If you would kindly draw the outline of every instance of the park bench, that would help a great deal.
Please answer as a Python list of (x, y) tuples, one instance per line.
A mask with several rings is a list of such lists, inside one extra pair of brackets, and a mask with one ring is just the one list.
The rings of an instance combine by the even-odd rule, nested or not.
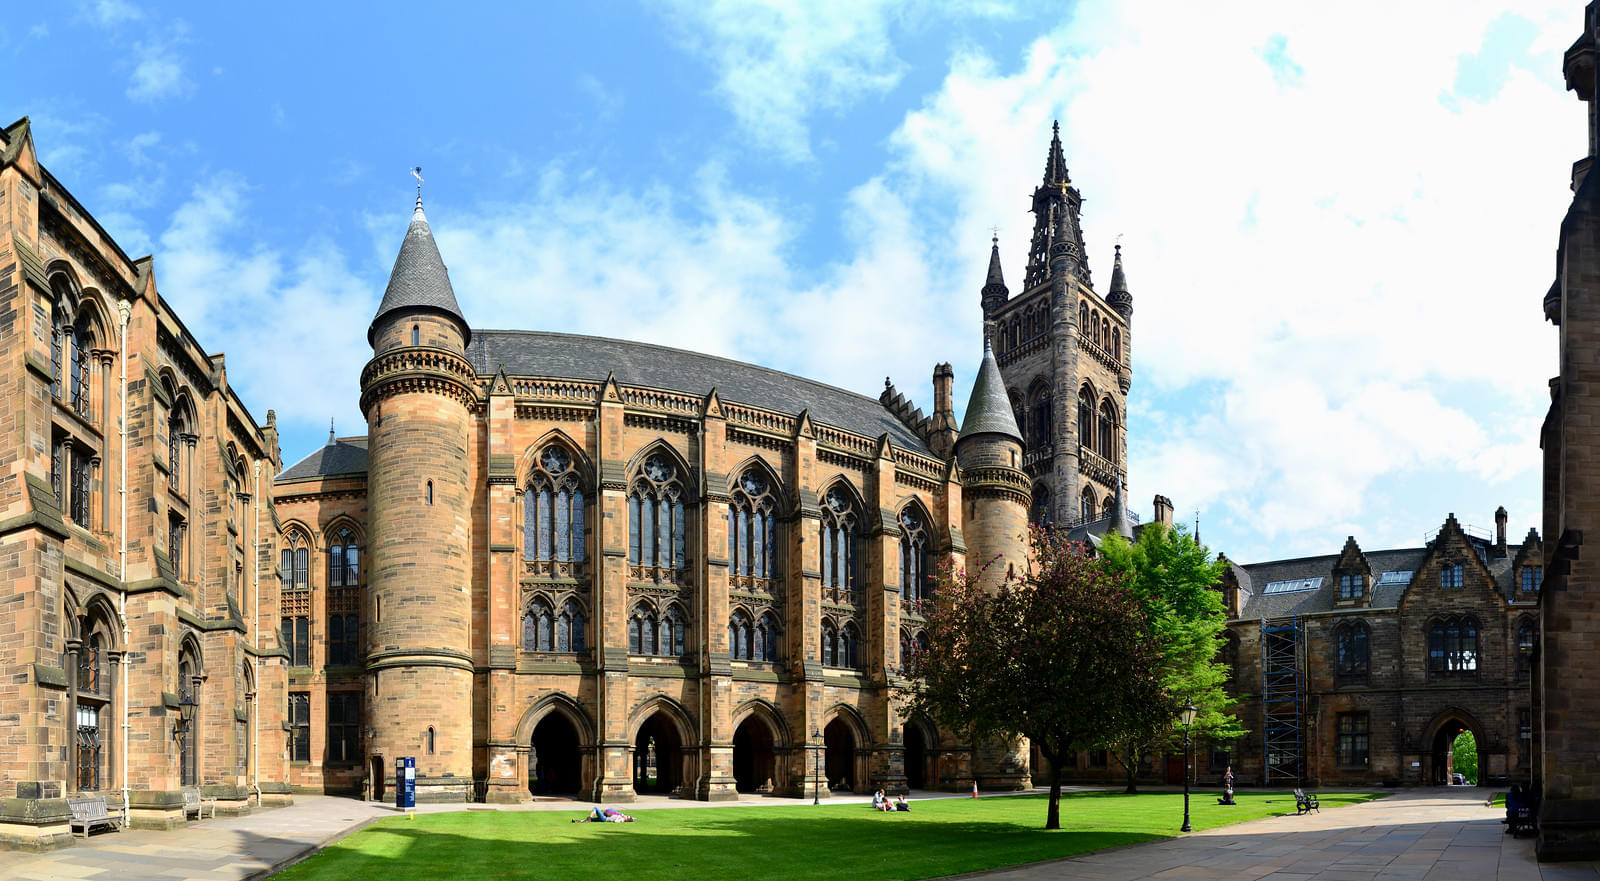
[(209, 806), (212, 818), (215, 818), (215, 798), (202, 798), (201, 791), (197, 786), (182, 790), (184, 814), (186, 820), (190, 812), (195, 813), (195, 819), (203, 819), (205, 808)]
[(90, 797), (88, 798), (71, 798), (67, 800), (72, 816), (70, 827), (76, 835), (76, 829), (81, 828), (83, 837), (87, 839), (92, 829), (98, 826), (108, 826), (120, 832), (120, 818), (111, 816), (108, 812), (106, 803), (103, 798)]
[(1316, 794), (1309, 794), (1298, 788), (1294, 790), (1297, 815), (1303, 814), (1315, 811), (1320, 812), (1318, 800)]

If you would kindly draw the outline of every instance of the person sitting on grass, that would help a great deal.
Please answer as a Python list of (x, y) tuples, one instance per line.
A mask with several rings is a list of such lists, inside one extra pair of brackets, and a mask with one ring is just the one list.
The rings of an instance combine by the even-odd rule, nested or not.
[(872, 796), (872, 806), (874, 810), (881, 810), (885, 797), (884, 789), (877, 789)]
[(900, 812), (910, 812), (910, 807), (904, 794), (903, 795), (898, 796), (894, 804), (895, 811)]
[(896, 809), (889, 798), (882, 790), (878, 790), (878, 800), (875, 806), (877, 810), (884, 812), (892, 812)]
[(635, 818), (614, 809), (594, 807), (588, 815), (582, 819), (575, 819), (571, 822), (607, 822), (612, 823), (635, 822)]

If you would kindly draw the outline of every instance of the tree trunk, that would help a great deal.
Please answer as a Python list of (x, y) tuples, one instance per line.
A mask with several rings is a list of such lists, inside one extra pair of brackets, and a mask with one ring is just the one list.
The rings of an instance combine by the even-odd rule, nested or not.
[(1050, 769), (1050, 785), (1047, 818), (1045, 830), (1060, 830), (1059, 807), (1059, 801), (1061, 793), (1061, 780), (1062, 774), (1059, 762), (1052, 761)]
[(1123, 751), (1123, 758), (1122, 763), (1124, 767), (1126, 784), (1125, 789), (1125, 794), (1138, 794), (1137, 777), (1140, 756), (1138, 746), (1130, 741)]

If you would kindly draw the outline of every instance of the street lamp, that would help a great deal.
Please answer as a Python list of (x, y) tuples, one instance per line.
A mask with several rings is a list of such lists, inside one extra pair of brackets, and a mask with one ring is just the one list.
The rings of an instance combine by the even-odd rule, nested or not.
[(820, 744), (823, 737), (820, 729), (814, 729), (813, 737), (819, 744), (817, 748), (815, 765), (816, 773), (816, 780), (814, 784), (814, 796), (813, 805), (820, 805), (820, 788), (822, 784), (822, 764), (823, 748)]
[(1198, 708), (1193, 705), (1192, 701), (1186, 701), (1185, 705), (1180, 709), (1180, 718), (1184, 727), (1184, 817), (1180, 832), (1188, 832), (1192, 831), (1190, 819), (1190, 729), (1198, 713)]

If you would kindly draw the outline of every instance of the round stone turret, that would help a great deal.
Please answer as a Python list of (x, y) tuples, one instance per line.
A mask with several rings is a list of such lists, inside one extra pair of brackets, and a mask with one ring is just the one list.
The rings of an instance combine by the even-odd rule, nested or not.
[(1028, 513), (1031, 493), (1028, 478), (1022, 470), (1022, 438), (1006, 394), (1004, 382), (988, 341), (956, 445), (956, 454), (962, 471), (963, 533), (967, 541), (969, 571), (983, 570), (979, 580), (987, 586), (996, 586), (1010, 571), (1025, 571), (1028, 549)]
[(467, 468), (472, 406), (477, 395), (476, 375), (464, 354), (470, 331), (460, 312), (419, 200), (381, 304), (368, 333), (375, 354), (362, 372), (362, 407), (368, 422), (368, 590), (367, 721), (373, 733), (366, 747), (369, 760), (382, 763), (382, 774), (392, 775), (395, 758), (415, 756), (418, 801), (461, 801), (473, 798), (472, 646), (471, 569), (471, 487)]

